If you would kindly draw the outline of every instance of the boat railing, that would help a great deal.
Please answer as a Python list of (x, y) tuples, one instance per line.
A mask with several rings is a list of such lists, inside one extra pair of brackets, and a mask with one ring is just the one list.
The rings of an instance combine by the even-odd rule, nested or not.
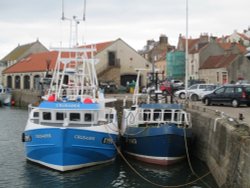
[(161, 110), (153, 109), (155, 110), (149, 109), (145, 109), (147, 110), (130, 112), (128, 116), (127, 117), (127, 123), (131, 125), (146, 124), (157, 124), (172, 123), (178, 125), (184, 125), (188, 127), (191, 127), (190, 114), (184, 111), (176, 110)]
[(95, 92), (95, 88), (88, 86), (73, 86), (71, 87), (65, 88), (61, 90), (57, 97), (59, 99), (66, 99), (70, 101), (75, 101), (80, 98), (80, 99), (87, 98), (85, 97), (93, 98), (93, 92)]
[(114, 108), (110, 107), (106, 107), (105, 110), (105, 118), (106, 122), (110, 123), (114, 123), (117, 122), (117, 112)]

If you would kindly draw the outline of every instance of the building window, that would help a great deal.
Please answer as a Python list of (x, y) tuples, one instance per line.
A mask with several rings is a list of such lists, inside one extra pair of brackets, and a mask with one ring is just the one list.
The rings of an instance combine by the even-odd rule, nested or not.
[(34, 85), (33, 87), (35, 90), (39, 90), (40, 88), (40, 77), (41, 76), (37, 75), (35, 76), (34, 77), (34, 83), (33, 81)]
[(116, 53), (113, 51), (109, 51), (108, 54), (108, 65), (111, 66), (115, 66), (116, 57)]
[(220, 80), (219, 77), (219, 72), (217, 72), (216, 79), (216, 80), (218, 84)]
[(15, 76), (15, 89), (20, 89), (20, 82), (21, 84), (20, 80), (20, 76)]
[(8, 88), (12, 88), (12, 76), (8, 76), (7, 79), (7, 86)]
[(194, 72), (194, 65), (192, 65), (191, 68), (191, 73), (193, 76)]
[(223, 72), (222, 75), (222, 83), (224, 84), (228, 83), (227, 72)]
[(30, 89), (30, 76), (26, 75), (25, 74), (23, 82), (24, 84), (24, 89)]

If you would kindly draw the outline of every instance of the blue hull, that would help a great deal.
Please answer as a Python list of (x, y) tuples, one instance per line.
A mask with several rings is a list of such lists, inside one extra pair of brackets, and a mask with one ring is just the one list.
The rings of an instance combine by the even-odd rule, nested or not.
[[(165, 165), (177, 162), (179, 160), (185, 158), (186, 152), (184, 136), (184, 132), (183, 128), (179, 128), (174, 125), (166, 125), (168, 124), (157, 127), (128, 127), (125, 133), (122, 138), (122, 150), (126, 153), (135, 158), (146, 162)], [(186, 137), (188, 144), (191, 140), (191, 129), (186, 129)]]
[[(67, 128), (48, 128), (44, 129), (37, 129), (33, 130), (25, 131), (24, 135), (26, 150), (27, 159), (32, 161), (60, 171), (72, 170), (80, 168), (99, 164), (114, 160), (117, 152), (108, 134), (99, 132), (79, 129)], [(118, 140), (117, 135), (111, 135), (115, 143)]]

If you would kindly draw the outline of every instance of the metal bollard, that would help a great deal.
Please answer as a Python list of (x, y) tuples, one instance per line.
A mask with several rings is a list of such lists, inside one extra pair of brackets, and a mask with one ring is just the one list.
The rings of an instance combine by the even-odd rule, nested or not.
[(239, 120), (242, 120), (240, 121), (244, 120), (244, 117), (242, 113), (239, 113)]

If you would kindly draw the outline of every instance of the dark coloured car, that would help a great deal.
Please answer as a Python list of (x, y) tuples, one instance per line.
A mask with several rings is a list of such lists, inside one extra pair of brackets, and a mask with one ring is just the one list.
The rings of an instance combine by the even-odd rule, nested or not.
[(117, 91), (117, 87), (114, 81), (102, 81), (99, 83), (99, 87), (102, 89), (104, 89), (104, 92), (107, 93), (115, 93)]
[(225, 85), (217, 89), (213, 92), (204, 96), (202, 99), (202, 101), (205, 105), (218, 104), (228, 104), (234, 106), (232, 107), (237, 107), (241, 105), (245, 105), (250, 106), (250, 85)]

